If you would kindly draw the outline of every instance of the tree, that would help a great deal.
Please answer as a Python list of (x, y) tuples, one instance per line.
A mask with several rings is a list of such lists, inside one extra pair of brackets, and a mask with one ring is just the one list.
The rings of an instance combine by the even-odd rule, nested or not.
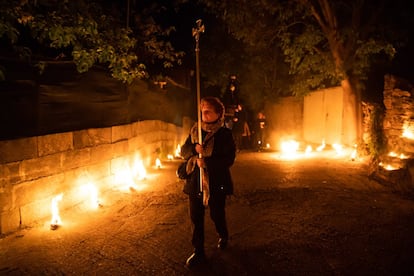
[[(23, 0), (19, 1), (2, 1), (0, 5), (0, 39), (6, 46), (1, 49), (2, 55), (11, 51), (18, 57), (29, 60), (41, 69), (49, 62), (59, 60), (67, 60), (75, 63), (78, 71), (82, 73), (90, 69), (94, 64), (106, 65), (113, 77), (126, 82), (130, 82), (134, 79), (147, 76), (146, 65), (162, 60), (164, 66), (168, 67), (175, 63), (179, 63), (183, 53), (176, 52), (169, 43), (165, 41), (165, 37), (169, 35), (173, 28), (162, 29), (153, 19), (150, 13), (134, 14), (134, 23), (127, 29), (125, 12), (122, 8), (126, 3), (106, 1), (93, 1), (75, 0), (71, 1), (49, 0)], [(152, 9), (154, 13), (160, 11)], [(148, 6), (146, 11), (152, 8)]]
[[(289, 74), (294, 78), (290, 85), (290, 91), (295, 95), (304, 95), (312, 90), (330, 86), (339, 85), (343, 86), (345, 107), (344, 116), (353, 119), (353, 123), (343, 127), (344, 141), (349, 141), (355, 138), (355, 142), (359, 142), (361, 138), (361, 88), (370, 67), (376, 58), (383, 57), (392, 58), (396, 51), (388, 31), (390, 25), (381, 25), (384, 21), (387, 1), (356, 0), (352, 1), (332, 0), (313, 0), (273, 1), (269, 0), (251, 1), (236, 0), (219, 2), (206, 0), (201, 0), (225, 22), (231, 34), (259, 50), (267, 47), (267, 52), (273, 52), (282, 51), (285, 61), (289, 66)], [(273, 66), (281, 66), (281, 62)]]

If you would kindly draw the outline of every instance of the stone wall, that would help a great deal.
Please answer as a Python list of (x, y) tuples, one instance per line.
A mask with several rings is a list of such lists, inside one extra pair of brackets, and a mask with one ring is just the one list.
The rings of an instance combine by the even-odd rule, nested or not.
[(192, 122), (188, 120), (183, 120), (183, 127), (157, 120), (149, 120), (118, 126), (90, 129), (4, 141), (0, 141), (0, 234), (13, 231), (50, 216), (51, 201), (53, 197), (61, 193), (65, 193), (66, 203), (59, 207), (63, 209), (72, 207), (82, 201), (74, 191), (76, 187), (78, 179), (87, 176), (99, 185), (100, 190), (108, 189), (112, 185), (111, 181), (117, 169), (131, 162), (138, 155), (146, 167), (154, 163), (156, 158), (165, 158), (167, 154), (174, 153), (177, 144), (182, 144)]
[(384, 136), (386, 142), (384, 152), (373, 165), (372, 171), (371, 175), (382, 183), (389, 185), (396, 190), (401, 191), (413, 191), (414, 185), (414, 104), (414, 87), (406, 80), (387, 74), (384, 78), (384, 106), (385, 108), (383, 126)]

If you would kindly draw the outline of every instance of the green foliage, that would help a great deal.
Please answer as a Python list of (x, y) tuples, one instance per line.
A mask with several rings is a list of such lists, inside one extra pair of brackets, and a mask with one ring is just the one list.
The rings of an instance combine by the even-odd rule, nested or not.
[[(262, 55), (264, 63), (255, 72), (267, 67), (266, 72), (262, 72), (264, 79), (273, 74), (272, 67), (279, 67), (278, 74), (274, 80), (275, 85), (280, 79), (287, 79), (289, 83), (289, 91), (294, 95), (304, 95), (315, 89), (338, 85), (345, 79), (362, 81), (366, 79), (372, 64), (375, 59), (387, 57), (392, 58), (396, 51), (389, 36), (385, 35), (388, 25), (382, 25), (382, 18), (387, 18), (386, 10), (380, 10), (383, 6), (373, 1), (351, 1), (333, 0), (329, 1), (315, 0), (271, 1), (267, 0), (251, 1), (238, 0), (228, 1), (221, 1), (201, 0), (205, 5), (224, 21), (230, 34), (255, 49), (255, 53)], [(266, 95), (281, 95), (281, 91), (274, 86), (269, 89), (263, 85), (262, 88)], [(283, 53), (284, 59), (269, 58), (269, 53), (275, 54), (279, 52)], [(289, 67), (289, 73), (291, 77), (287, 78), (282, 72), (287, 63)]]
[[(236, 1), (219, 2), (215, 1), (202, 1), (211, 13), (217, 16), (219, 31), (215, 29), (209, 34), (210, 26), (206, 26), (206, 38), (202, 45), (207, 49), (201, 60), (207, 60), (207, 66), (203, 67), (202, 71), (211, 82), (225, 88), (230, 74), (237, 75), (240, 85), (240, 95), (243, 101), (253, 109), (258, 110), (262, 109), (264, 104), (267, 100), (288, 94), (287, 84), (289, 80), (287, 64), (283, 61), (281, 50), (276, 40), (274, 26), (269, 27), (271, 20), (265, 8), (255, 1), (244, 2)], [(211, 64), (211, 60), (217, 61)], [(214, 37), (210, 38), (211, 33)]]
[[(106, 6), (107, 1), (90, 1), (78, 0), (68, 1), (46, 0), (13, 2), (1, 4), (0, 19), (0, 38), (8, 42), (12, 49), (25, 49), (24, 53), (35, 63), (37, 59), (46, 62), (52, 60), (72, 60), (80, 73), (87, 71), (96, 64), (106, 65), (114, 78), (130, 83), (133, 79), (146, 77), (147, 73), (145, 64), (157, 60), (162, 60), (164, 67), (171, 67), (174, 63), (179, 63), (183, 53), (175, 52), (172, 46), (167, 42), (163, 41), (163, 36), (168, 35), (173, 29), (163, 30), (153, 21), (145, 25), (145, 30), (137, 28), (125, 28), (116, 11), (117, 6)], [(49, 56), (53, 52), (56, 56)]]
[(384, 153), (386, 149), (386, 144), (385, 135), (383, 131), (383, 122), (384, 110), (378, 105), (374, 105), (371, 116), (370, 138), (368, 142), (368, 147), (369, 153), (372, 157), (372, 158), (376, 159)]

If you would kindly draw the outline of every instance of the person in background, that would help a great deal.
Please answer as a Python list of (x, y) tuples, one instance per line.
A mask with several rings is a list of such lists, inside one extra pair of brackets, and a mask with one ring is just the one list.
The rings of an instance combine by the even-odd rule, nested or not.
[(238, 153), (240, 150), (249, 148), (246, 140), (249, 140), (251, 135), (249, 127), (247, 123), (247, 115), (242, 105), (238, 105), (238, 110), (233, 118), (233, 126), (232, 130), (236, 145), (236, 149)]
[[(187, 174), (191, 176), (186, 180), (184, 188), (184, 193), (188, 194), (190, 217), (192, 224), (192, 237), (191, 241), (194, 248), (193, 252), (186, 262), (186, 266), (190, 268), (204, 261), (206, 257), (204, 249), (204, 219), (206, 208), (208, 205), (211, 218), (215, 225), (215, 228), (218, 235), (218, 242), (217, 247), (220, 249), (225, 249), (227, 245), (229, 235), (226, 220), (225, 210), (226, 196), (233, 194), (233, 184), (230, 169), (234, 162), (236, 153), (235, 144), (231, 130), (224, 126), (224, 107), (222, 103), (218, 98), (212, 97), (206, 97), (201, 100), (201, 116), (202, 144), (198, 138), (198, 128), (197, 123), (191, 128), (190, 133), (185, 142), (181, 148), (181, 156), (188, 160), (187, 167)], [(200, 167), (203, 172), (202, 192), (200, 188)]]
[(227, 128), (232, 129), (234, 124), (233, 120), (239, 110), (240, 105), (239, 98), (239, 92), (237, 78), (235, 75), (231, 75), (229, 83), (225, 92), (223, 96), (223, 103), (225, 107), (225, 124)]
[(243, 150), (250, 149), (251, 139), (251, 133), (249, 125), (247, 121), (248, 120), (244, 120), (243, 126), (243, 130), (241, 136), (241, 148), (239, 149), (245, 149)]
[(254, 136), (255, 146), (257, 151), (262, 151), (265, 146), (266, 141), (266, 117), (264, 113), (262, 112), (258, 112), (254, 125)]

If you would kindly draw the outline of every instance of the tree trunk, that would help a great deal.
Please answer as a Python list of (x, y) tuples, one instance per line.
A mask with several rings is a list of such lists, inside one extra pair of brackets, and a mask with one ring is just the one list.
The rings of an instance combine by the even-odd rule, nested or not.
[(362, 136), (362, 119), (361, 102), (361, 98), (359, 94), (359, 90), (355, 89), (352, 85), (350, 79), (347, 78), (341, 81), (341, 86), (343, 90), (343, 114), (342, 139), (342, 143), (349, 146), (353, 146), (360, 143)]

